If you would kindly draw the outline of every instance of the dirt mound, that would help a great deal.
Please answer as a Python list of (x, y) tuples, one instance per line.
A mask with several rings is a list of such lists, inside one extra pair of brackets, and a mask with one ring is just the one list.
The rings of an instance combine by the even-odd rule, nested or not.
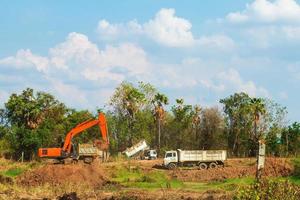
[(32, 171), (29, 171), (22, 175), (17, 181), (20, 184), (27, 186), (34, 186), (46, 184), (53, 185), (58, 185), (67, 183), (70, 184), (85, 184), (91, 186), (101, 186), (105, 184), (108, 180), (103, 170), (99, 164), (95, 163), (89, 165), (82, 164), (66, 165), (47, 165)]
[[(228, 165), (226, 167), (222, 168), (203, 170), (191, 169), (193, 170), (187, 169), (179, 169), (169, 172), (169, 174), (172, 178), (176, 178), (182, 181), (192, 182), (197, 181), (221, 181), (226, 179), (235, 178), (247, 177), (251, 176), (251, 177), (255, 176), (256, 170), (255, 162), (243, 163), (238, 162), (240, 161), (234, 160), (233, 162), (229, 161)], [(289, 162), (285, 159), (271, 158), (267, 158), (265, 168), (263, 175), (266, 176), (288, 176), (293, 172), (293, 168)], [(239, 165), (236, 164), (239, 163)]]

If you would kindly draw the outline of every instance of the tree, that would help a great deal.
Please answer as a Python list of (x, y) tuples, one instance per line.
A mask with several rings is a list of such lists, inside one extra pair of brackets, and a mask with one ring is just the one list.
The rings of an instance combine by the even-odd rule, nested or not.
[[(254, 141), (257, 147), (257, 164), (256, 178), (259, 182), (262, 174), (262, 169), (259, 165), (260, 157), (260, 151), (258, 151), (260, 149), (260, 145), (264, 145), (264, 141), (261, 142), (261, 139), (265, 139), (263, 138), (264, 134), (264, 130), (258, 131), (258, 127), (260, 120), (261, 116), (265, 115), (266, 111), (266, 107), (262, 99), (258, 98), (252, 98), (250, 104), (250, 110), (254, 120)], [(263, 152), (263, 157), (265, 154), (265, 149)]]
[(188, 105), (184, 104), (184, 99), (176, 99), (176, 105), (172, 106), (171, 110), (174, 117), (171, 123), (169, 124), (171, 133), (170, 132), (169, 139), (170, 141), (174, 141), (173, 146), (173, 148), (185, 148), (185, 147), (189, 148), (193, 146), (194, 140), (191, 136), (192, 136), (192, 127), (193, 113), (193, 109), (192, 105)]
[[(262, 117), (264, 117), (266, 114), (267, 113), (266, 106), (263, 99), (259, 98), (252, 98), (250, 102), (249, 109), (250, 107), (249, 112), (253, 117), (254, 130), (253, 133), (252, 137), (254, 138), (254, 141), (258, 141), (260, 138), (261, 140), (265, 133), (264, 131), (266, 130), (262, 129), (258, 130), (259, 123)], [(263, 125), (262, 127), (264, 127)]]
[(115, 92), (112, 97), (110, 101), (110, 105), (113, 106), (113, 112), (121, 118), (121, 120), (127, 121), (128, 126), (128, 130), (126, 134), (127, 136), (128, 134), (128, 142), (130, 146), (133, 144), (133, 139), (134, 135), (133, 134), (134, 124), (133, 124), (136, 120), (136, 116), (139, 111), (141, 110), (145, 103), (145, 96), (138, 88), (134, 87), (131, 83), (124, 82), (118, 87), (117, 87)]
[(214, 149), (223, 148), (227, 145), (222, 141), (226, 138), (223, 137), (224, 129), (224, 120), (222, 116), (222, 114), (218, 109), (217, 107), (213, 107), (211, 108), (207, 108), (203, 109), (201, 113), (200, 130), (200, 136), (198, 142), (198, 148), (207, 150), (208, 149)]
[(300, 123), (296, 122), (295, 121), (292, 125), (288, 126), (288, 128), (282, 132), (281, 140), (283, 144), (285, 147), (287, 154), (292, 154), (296, 155), (300, 153)]
[(194, 135), (194, 140), (195, 142), (193, 146), (196, 147), (200, 146), (199, 145), (198, 143), (199, 143), (200, 132), (201, 114), (202, 109), (199, 105), (195, 105), (197, 106), (194, 106), (192, 113), (193, 112), (192, 116), (193, 114), (192, 124), (194, 131), (195, 137)]
[(248, 152), (249, 138), (252, 131), (253, 117), (249, 112), (249, 106), (251, 99), (247, 94), (242, 92), (243, 93), (236, 93), (224, 99), (220, 100), (224, 107), (224, 111), (226, 118), (226, 122), (228, 133), (228, 145), (232, 150), (235, 155), (238, 156), (241, 154), (240, 150), (243, 146), (244, 153)]
[(12, 94), (9, 98), (5, 105), (4, 113), (6, 125), (8, 128), (4, 136), (5, 140), (8, 144), (12, 154), (15, 157), (20, 156), (21, 152), (25, 152), (25, 158), (28, 159), (34, 155), (38, 147), (44, 144), (53, 144), (52, 140), (52, 131), (54, 127), (62, 121), (67, 110), (64, 104), (61, 103), (50, 94), (43, 92), (34, 92), (33, 89), (28, 88), (20, 94)]
[(157, 93), (152, 101), (152, 102), (154, 109), (154, 113), (155, 119), (157, 126), (158, 135), (157, 139), (158, 138), (157, 142), (158, 146), (158, 151), (160, 151), (161, 143), (161, 123), (164, 118), (165, 114), (165, 111), (163, 106), (168, 104), (168, 97), (163, 94), (159, 93)]

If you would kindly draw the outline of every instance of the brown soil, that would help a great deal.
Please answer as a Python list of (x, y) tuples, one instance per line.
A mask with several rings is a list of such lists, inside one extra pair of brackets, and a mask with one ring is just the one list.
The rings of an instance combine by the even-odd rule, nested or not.
[(12, 184), (13, 183), (13, 179), (10, 177), (4, 176), (0, 174), (0, 183), (3, 184)]
[(62, 195), (62, 196), (57, 197), (58, 200), (80, 200), (80, 198), (78, 197), (76, 192), (72, 192), (72, 193)]
[[(86, 184), (92, 188), (98, 188), (91, 193), (85, 194), (68, 193), (56, 198), (59, 199), (115, 199), (176, 199), (230, 199), (232, 194), (220, 190), (211, 190), (200, 192), (196, 192), (183, 190), (161, 189), (154, 192), (150, 191), (143, 191), (134, 189), (124, 188), (109, 181), (112, 175), (117, 170), (116, 166), (121, 164), (126, 166), (137, 167), (146, 173), (152, 171), (159, 171), (164, 170), (168, 176), (186, 182), (198, 182), (221, 181), (229, 178), (254, 177), (256, 170), (255, 159), (229, 159), (226, 163), (224, 168), (211, 169), (205, 170), (200, 170), (193, 168), (179, 168), (175, 170), (168, 170), (161, 168), (162, 160), (144, 161), (131, 161), (103, 163), (100, 164), (95, 162), (91, 165), (87, 165), (82, 163), (66, 165), (46, 165), (27, 172), (19, 177), (16, 182), (24, 186), (36, 186), (46, 184), (52, 185), (58, 187), (62, 184), (80, 184)], [(287, 159), (277, 158), (267, 158), (264, 176), (289, 176), (293, 171), (292, 166)], [(111, 186), (117, 191), (111, 192), (107, 192), (101, 189)], [(75, 188), (74, 191), (79, 192)]]
[(108, 178), (106, 177), (104, 172), (100, 165), (101, 164), (94, 163), (90, 165), (83, 164), (65, 165), (47, 165), (39, 168), (32, 171), (27, 172), (18, 178), (17, 182), (23, 185), (28, 186), (34, 186), (46, 184), (52, 185), (69, 184), (85, 184), (91, 186), (102, 186), (107, 182)]
[[(124, 192), (107, 193), (104, 193), (96, 195), (98, 200), (155, 200), (167, 200), (165, 199), (181, 200), (228, 200), (232, 199), (232, 195), (223, 191), (214, 190), (210, 190), (203, 192), (182, 191), (174, 190), (159, 190), (154, 192), (150, 191), (132, 190)], [(87, 196), (82, 197), (85, 199), (94, 199)]]
[[(202, 181), (206, 182), (211, 181), (221, 181), (226, 179), (235, 178), (247, 177), (251, 176), (251, 177), (255, 176), (256, 171), (255, 160), (251, 159), (252, 160), (242, 159), (233, 159), (227, 161), (226, 166), (221, 168), (204, 170), (190, 169), (180, 169), (174, 170), (169, 172), (169, 174), (172, 178), (176, 178), (182, 181), (192, 182), (195, 181)], [(274, 177), (281, 176), (288, 176), (293, 172), (293, 168), (289, 162), (285, 159), (275, 158), (269, 158), (266, 160), (266, 164), (263, 176), (270, 176)]]

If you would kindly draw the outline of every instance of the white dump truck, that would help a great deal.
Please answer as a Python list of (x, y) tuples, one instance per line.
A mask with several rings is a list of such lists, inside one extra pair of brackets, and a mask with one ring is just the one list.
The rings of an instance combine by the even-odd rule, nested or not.
[(157, 151), (152, 149), (148, 149), (150, 150), (146, 150), (145, 149), (144, 154), (141, 158), (144, 160), (153, 160), (157, 159)]
[(131, 147), (126, 149), (123, 153), (128, 157), (133, 157), (137, 155), (145, 150), (149, 148), (145, 140), (141, 140), (141, 141)]
[(79, 144), (78, 147), (76, 158), (78, 160), (82, 160), (86, 163), (90, 163), (94, 161), (93, 160), (98, 158), (100, 161), (104, 162), (108, 159), (109, 155), (109, 153), (105, 151), (99, 149), (99, 148), (92, 144)]
[(166, 151), (163, 165), (169, 169), (174, 169), (177, 167), (189, 166), (190, 167), (196, 166), (200, 169), (215, 168), (219, 166), (224, 166), (224, 163), (227, 158), (227, 151), (225, 150), (182, 150), (178, 149), (177, 151)]

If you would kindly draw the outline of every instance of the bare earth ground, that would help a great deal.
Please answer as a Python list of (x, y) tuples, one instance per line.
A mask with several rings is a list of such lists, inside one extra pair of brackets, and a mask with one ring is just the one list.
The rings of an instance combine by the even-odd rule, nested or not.
[[(204, 182), (217, 181), (221, 181), (226, 179), (246, 177), (251, 177), (255, 176), (256, 171), (255, 160), (253, 159), (230, 159), (225, 167), (214, 169), (203, 170), (189, 169), (180, 169), (168, 172), (170, 176), (179, 180), (187, 182), (204, 181)], [(292, 166), (284, 159), (274, 158), (268, 158), (266, 161), (265, 171), (264, 172), (264, 176), (273, 177), (283, 176), (287, 176), (291, 174), (293, 170)]]
[[(225, 191), (210, 189), (203, 191), (198, 191), (168, 188), (162, 188), (154, 190), (145, 190), (138, 188), (130, 188), (113, 181), (114, 174), (120, 169), (119, 166), (123, 166), (138, 167), (144, 173), (164, 173), (171, 180), (178, 180), (184, 182), (208, 182), (223, 181), (227, 179), (246, 177), (255, 177), (255, 159), (247, 159), (230, 159), (226, 162), (225, 167), (215, 169), (201, 170), (193, 168), (183, 168), (170, 171), (160, 167), (162, 160), (155, 160), (149, 161), (145, 160), (135, 161), (123, 161), (103, 163), (94, 162), (93, 164), (89, 165), (81, 163), (77, 164), (61, 165), (46, 164), (24, 173), (16, 178), (16, 187), (21, 187), (20, 191), (9, 189), (2, 191), (0, 186), (0, 199), (79, 199), (231, 199), (231, 195)], [(292, 166), (286, 159), (278, 158), (267, 158), (264, 176), (276, 177), (279, 176), (287, 176), (291, 174), (293, 170)], [(26, 190), (30, 191), (35, 190), (28, 195)], [(79, 194), (73, 193), (78, 191), (84, 191)], [(37, 191), (40, 186), (43, 191)], [(50, 190), (47, 192), (44, 190)]]

